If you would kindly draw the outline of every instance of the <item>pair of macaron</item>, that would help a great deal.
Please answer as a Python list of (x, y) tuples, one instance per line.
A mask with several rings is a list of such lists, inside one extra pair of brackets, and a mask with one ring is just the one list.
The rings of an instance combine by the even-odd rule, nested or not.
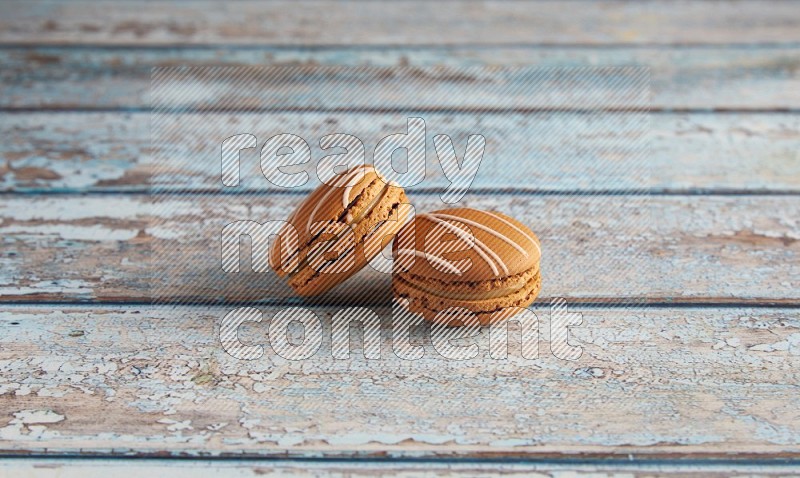
[(406, 301), (410, 311), (422, 314), (426, 320), (457, 325), (467, 323), (464, 317), (472, 317), (483, 325), (507, 318), (533, 302), (541, 289), (540, 261), (541, 249), (539, 240), (529, 228), (512, 218), (495, 211), (485, 211), (469, 208), (453, 208), (417, 215), (409, 220), (413, 210), (401, 186), (387, 180), (370, 165), (364, 165), (338, 175), (321, 185), (300, 204), (286, 221), (296, 230), (296, 240), (288, 240), (287, 227), (279, 234), (281, 240), (273, 242), (270, 252), (270, 264), (279, 276), (284, 277), (299, 296), (320, 295), (346, 280), (364, 267), (392, 241), (393, 260), (392, 287), (395, 298)]

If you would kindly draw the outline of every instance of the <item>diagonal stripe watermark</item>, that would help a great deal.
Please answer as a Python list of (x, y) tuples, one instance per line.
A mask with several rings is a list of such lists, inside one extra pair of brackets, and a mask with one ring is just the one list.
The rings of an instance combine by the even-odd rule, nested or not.
[[(568, 330), (581, 324), (568, 307), (572, 301), (601, 301), (608, 306), (635, 307), (651, 282), (646, 258), (604, 243), (604, 250), (581, 250), (581, 243), (596, 243), (608, 230), (647, 242), (651, 218), (649, 207), (649, 70), (641, 67), (516, 68), (306, 67), (156, 68), (152, 74), (150, 237), (151, 292), (154, 303), (177, 310), (197, 304), (223, 306), (231, 312), (220, 318), (221, 342), (232, 357), (258, 361), (266, 354), (307, 361), (327, 346), (338, 359), (359, 348), (367, 359), (391, 356), (414, 361), (423, 349), (407, 340), (420, 318), (407, 312), (391, 292), (391, 253), (324, 295), (302, 299), (269, 267), (266, 249), (281, 224), (313, 189), (362, 164), (374, 164), (386, 178), (405, 187), (412, 216), (443, 208), (465, 206), (496, 210), (522, 220), (542, 239), (540, 303), (555, 300), (549, 317), (532, 317), (517, 311), (523, 358), (539, 360), (540, 321), (549, 321), (551, 355), (561, 360), (579, 360), (579, 349)], [(496, 340), (475, 350), (469, 343), (482, 335), (438, 325), (428, 327), (429, 343), (442, 359), (496, 359), (508, 356), (509, 332), (498, 328), (483, 338)], [(318, 252), (318, 270), (342, 271), (354, 263), (345, 261), (332, 265), (323, 257), (333, 249), (339, 255), (354, 247), (342, 233)], [(426, 260), (444, 255), (442, 269), (459, 268), (456, 244), (442, 243), (424, 254), (397, 260)], [(237, 343), (237, 328), (246, 323), (264, 324), (269, 330), (262, 347)], [(444, 222), (442, 228), (467, 242), (473, 231), (469, 225)], [(596, 290), (591, 277), (619, 277), (614, 291)], [(393, 350), (382, 350), (381, 325), (392, 324)], [(318, 307), (339, 307), (332, 319), (322, 319), (313, 312)], [(359, 347), (350, 343), (350, 323), (362, 332)], [(286, 329), (302, 327), (301, 341), (289, 341)], [(502, 269), (490, 250), (475, 256)], [(608, 191), (625, 197), (624, 204), (610, 203)], [(471, 316), (460, 317), (453, 316), (471, 330)], [(574, 254), (592, 256), (592, 261), (574, 261)], [(268, 306), (273, 311), (261, 316), (256, 311)], [(392, 310), (389, 317), (376, 310)], [(370, 251), (381, 249), (372, 241)]]

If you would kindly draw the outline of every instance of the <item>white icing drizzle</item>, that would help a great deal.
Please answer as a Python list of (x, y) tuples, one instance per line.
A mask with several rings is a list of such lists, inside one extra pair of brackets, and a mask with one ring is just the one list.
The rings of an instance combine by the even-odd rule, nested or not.
[[(472, 235), (473, 244), (477, 246), (476, 251), (479, 255), (491, 268), (496, 277), (500, 275), (496, 263), (501, 266), (505, 274), (508, 274), (508, 268), (499, 256), (484, 243)], [(424, 216), (445, 227), (467, 243), (470, 243), (470, 237), (467, 232), (443, 220), (440, 216), (460, 221), (460, 218), (453, 216), (434, 214), (424, 214)], [(491, 260), (487, 254), (492, 255)]]
[[(312, 222), (320, 207), (336, 189), (342, 187), (357, 175), (355, 174), (363, 172), (365, 175), (375, 169), (371, 166), (363, 166), (361, 167), (355, 168), (350, 172), (339, 177), (321, 199), (317, 203), (309, 216), (306, 228), (310, 231)], [(349, 194), (352, 189), (352, 186), (348, 186), (343, 193), (343, 198), (344, 208), (346, 209), (348, 205)]]
[(414, 255), (418, 257), (421, 257), (434, 262), (448, 269), (454, 273), (458, 275), (463, 275), (460, 269), (441, 257), (428, 253), (416, 250), (408, 249), (397, 249), (395, 253), (400, 254)]
[(431, 215), (434, 216), (449, 219), (465, 223), (486, 231), (510, 245), (526, 257), (528, 256), (528, 253), (517, 243), (506, 236), (499, 233), (495, 230), (474, 221), (464, 218), (447, 214), (436, 213)]
[[(527, 238), (537, 249), (540, 255), (541, 253), (541, 249), (538, 243), (531, 235), (504, 218), (490, 211), (484, 211), (468, 208), (471, 210), (484, 213), (493, 217), (499, 220), (515, 230)], [(527, 256), (527, 252), (522, 252)], [(517, 243), (511, 244), (513, 245)]]

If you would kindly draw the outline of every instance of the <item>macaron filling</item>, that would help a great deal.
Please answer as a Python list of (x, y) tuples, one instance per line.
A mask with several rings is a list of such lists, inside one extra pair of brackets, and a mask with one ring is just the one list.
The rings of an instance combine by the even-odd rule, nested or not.
[(481, 287), (481, 283), (462, 283), (457, 287), (452, 286), (445, 288), (433, 283), (410, 280), (407, 276), (396, 274), (395, 278), (402, 287), (411, 289), (415, 292), (430, 296), (431, 302), (441, 298), (449, 301), (470, 302), (478, 302), (512, 296), (523, 290), (532, 282), (536, 280), (539, 274), (538, 267), (522, 275), (523, 281), (515, 281), (504, 287), (489, 288)]
[(538, 272), (538, 266), (518, 275), (478, 282), (448, 282), (431, 278), (425, 278), (411, 274), (397, 274), (399, 278), (413, 287), (423, 292), (440, 297), (458, 300), (472, 300), (476, 301), (496, 298), (510, 295), (522, 289)]

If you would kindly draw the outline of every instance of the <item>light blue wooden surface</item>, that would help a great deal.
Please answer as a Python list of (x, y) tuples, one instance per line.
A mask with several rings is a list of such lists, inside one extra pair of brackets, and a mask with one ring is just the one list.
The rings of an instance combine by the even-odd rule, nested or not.
[(149, 104), (150, 69), (156, 66), (271, 66), (334, 65), (391, 67), (398, 66), (450, 67), (501, 66), (573, 67), (646, 65), (651, 71), (652, 109), (657, 110), (771, 110), (800, 108), (800, 51), (793, 45), (748, 46), (617, 46), (610, 48), (579, 46), (554, 46), (520, 45), (512, 47), (479, 45), (473, 46), (455, 45), (451, 47), (332, 47), (318, 48), (253, 46), (240, 48), (227, 46), (164, 48), (128, 47), (124, 48), (41, 46), (0, 48), (0, 60), (4, 65), (3, 82), (0, 86), (0, 106), (17, 108), (96, 109), (142, 109)]
[[(334, 5), (352, 11), (351, 22), (317, 2), (306, 6), (153, 2), (148, 5), (26, 2), (0, 5), (0, 232), (0, 370), (0, 452), (5, 455), (43, 455), (2, 464), (1, 473), (91, 473), (82, 461), (50, 461), (65, 456), (119, 457), (114, 466), (135, 465), (123, 456), (232, 456), (360, 459), (385, 455), (407, 461), (369, 465), (320, 461), (320, 474), (408, 474), (408, 460), (447, 457), (497, 460), (475, 472), (509, 471), (506, 459), (561, 460), (566, 468), (525, 469), (522, 473), (695, 474), (791, 475), (800, 455), (798, 404), (800, 249), (800, 12), (794, 2), (589, 2), (563, 3), (473, 2), (432, 7), (413, 3)], [(551, 276), (548, 295), (568, 295), (586, 303), (587, 328), (577, 337), (588, 353), (575, 366), (545, 358), (534, 368), (442, 366), (439, 362), (368, 364), (330, 362), (226, 364), (213, 335), (219, 313), (198, 307), (178, 317), (149, 309), (148, 253), (169, 231), (153, 229), (153, 210), (147, 203), (151, 67), (182, 65), (299, 65), (390, 66), (388, 80), (376, 77), (370, 88), (398, 108), (420, 108), (414, 101), (398, 101), (390, 69), (534, 66), (650, 66), (652, 94), (651, 151), (646, 168), (624, 153), (617, 174), (591, 169), (576, 151), (596, 147), (626, 128), (598, 128), (583, 115), (519, 112), (520, 103), (500, 105), (516, 111), (473, 116), (434, 101), (432, 92), (457, 89), (452, 78), (428, 84), (426, 114), (461, 136), (480, 126), (528, 149), (495, 149), (475, 182), (481, 193), (470, 202), (511, 210), (548, 236), (552, 257), (567, 265)], [(643, 234), (614, 227), (644, 177), (655, 207), (653, 227)], [(176, 162), (174, 193), (208, 191), (215, 181), (191, 149)], [(399, 119), (395, 113), (349, 115), (353, 129), (373, 142)], [(278, 117), (282, 124), (317, 138), (332, 114), (315, 111)], [(257, 207), (285, 212), (298, 195), (260, 191)], [(633, 257), (646, 262), (658, 278), (605, 273)], [(248, 298), (266, 305), (286, 297), (277, 284), (256, 283)], [(433, 202), (445, 181), (433, 164), (429, 181), (418, 191), (420, 203)], [(537, 168), (518, 158), (551, 150), (565, 168)], [(198, 216), (180, 218), (188, 229), (226, 212), (222, 198)], [(613, 468), (629, 458), (659, 460), (661, 468)], [(610, 299), (640, 302), (639, 309), (627, 312), (597, 304)], [(316, 107), (347, 107), (343, 96), (320, 97)], [(576, 142), (560, 139), (551, 132), (566, 129), (588, 133)], [(181, 244), (187, 257), (204, 251), (190, 240)], [(345, 305), (358, 303), (360, 290), (339, 297)], [(267, 472), (295, 471), (292, 464), (268, 466)], [(619, 117), (629, 132), (638, 119)], [(437, 474), (463, 471), (449, 465)], [(174, 473), (173, 462), (158, 471)], [(332, 311), (314, 306), (324, 318)]]

